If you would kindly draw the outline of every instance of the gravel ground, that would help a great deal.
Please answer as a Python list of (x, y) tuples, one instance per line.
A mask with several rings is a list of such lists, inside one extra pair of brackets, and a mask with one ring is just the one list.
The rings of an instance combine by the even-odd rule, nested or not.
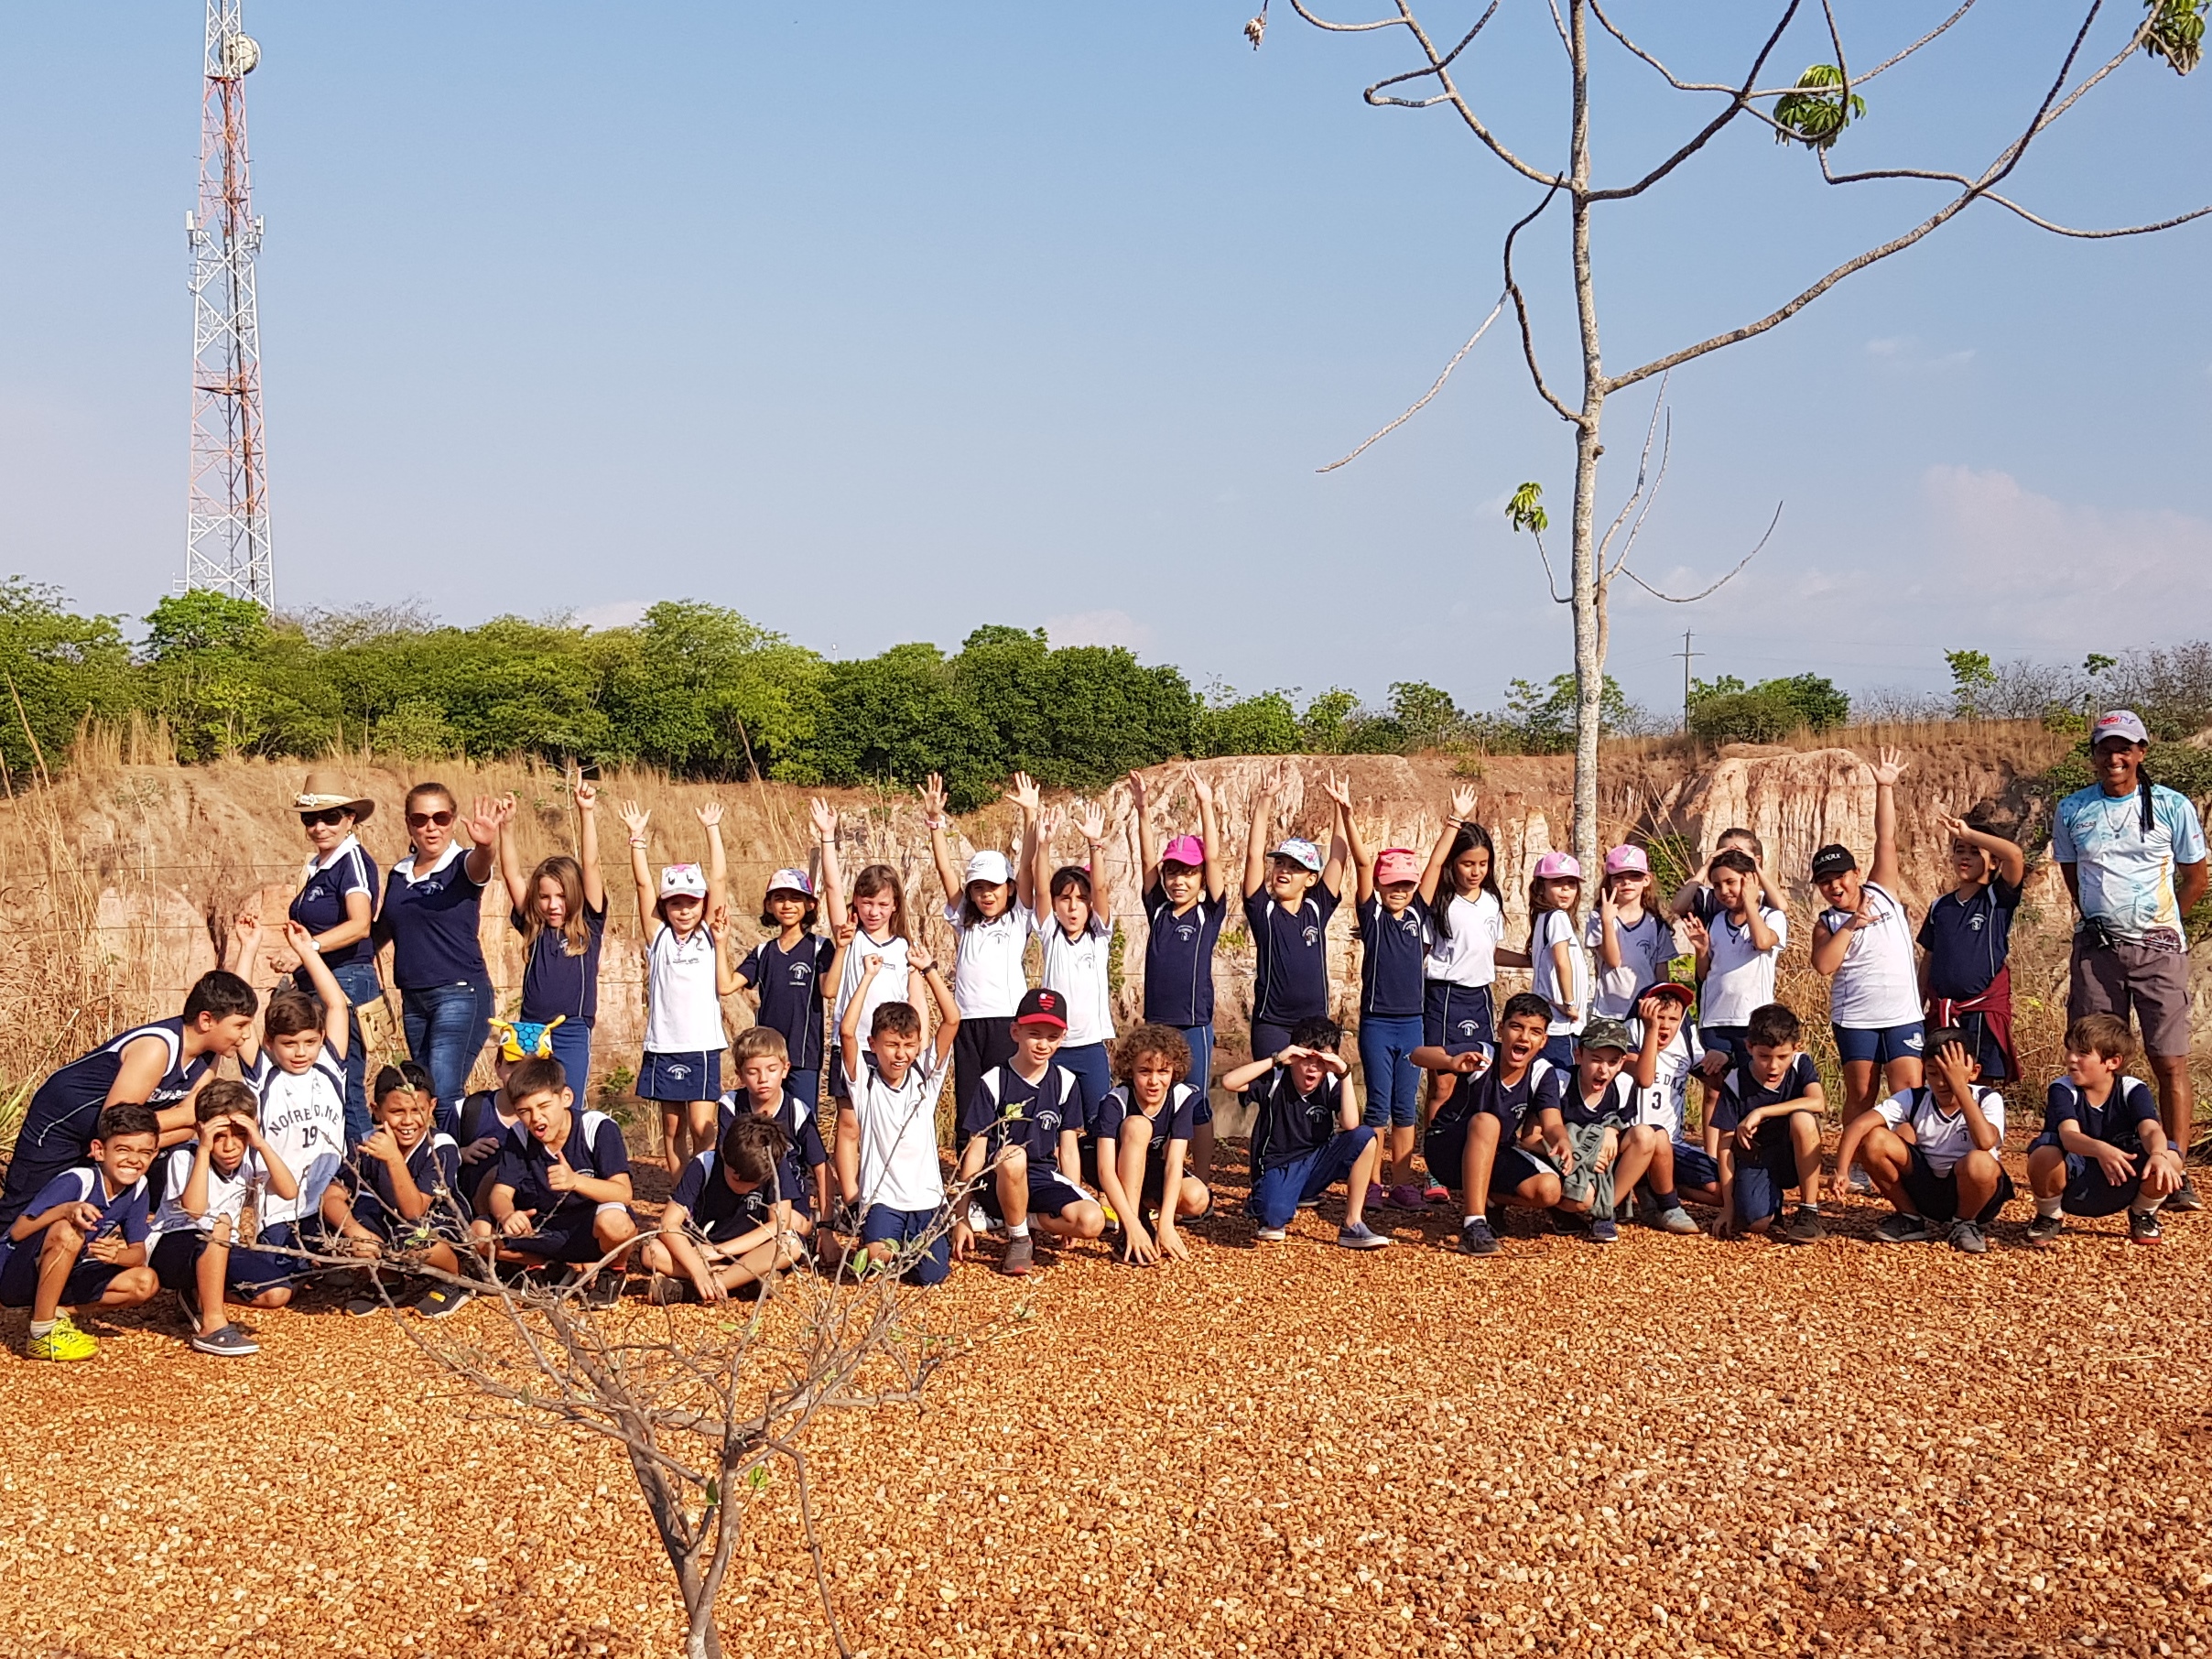
[[(2021, 1247), (2019, 1203), (1986, 1258), (1866, 1242), (1880, 1206), (1851, 1203), (1831, 1242), (1811, 1248), (1666, 1238), (1630, 1226), (1613, 1248), (1516, 1232), (1489, 1263), (1452, 1254), (1448, 1222), (1383, 1214), (1398, 1247), (1361, 1256), (1332, 1247), (1335, 1206), (1300, 1219), (1286, 1244), (1258, 1248), (1241, 1217), (1203, 1223), (1191, 1262), (1161, 1271), (1118, 1268), (1090, 1246), (1050, 1253), (1026, 1282), (966, 1268), (947, 1293), (975, 1339), (922, 1410), (827, 1421), (811, 1442), (838, 1599), (853, 1648), (870, 1654), (1989, 1654), (2212, 1652), (2212, 1393), (2207, 1359), (2212, 1217), (2173, 1219), (2162, 1248), (2131, 1248), (2115, 1222), (2082, 1223), (2047, 1252)], [(165, 1300), (115, 1323), (97, 1361), (64, 1370), (1, 1359), (0, 1654), (674, 1654), (679, 1628), (668, 1579), (624, 1467), (606, 1450), (481, 1419), (383, 1323), (309, 1310), (260, 1316), (261, 1356), (226, 1362), (190, 1354)], [(724, 1599), (724, 1642), (734, 1655), (830, 1652), (782, 1487), (766, 1493)], [(21, 1313), (0, 1334), (20, 1350)]]

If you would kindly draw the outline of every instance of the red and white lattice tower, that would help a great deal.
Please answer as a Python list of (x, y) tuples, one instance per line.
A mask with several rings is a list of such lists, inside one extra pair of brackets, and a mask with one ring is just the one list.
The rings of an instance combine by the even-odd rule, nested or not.
[(262, 406), (255, 264), (263, 225), (251, 211), (244, 80), (259, 61), (259, 49), (242, 28), (242, 0), (207, 0), (199, 207), (187, 216), (194, 302), (194, 354), (186, 589), (220, 591), (271, 607), (274, 594)]

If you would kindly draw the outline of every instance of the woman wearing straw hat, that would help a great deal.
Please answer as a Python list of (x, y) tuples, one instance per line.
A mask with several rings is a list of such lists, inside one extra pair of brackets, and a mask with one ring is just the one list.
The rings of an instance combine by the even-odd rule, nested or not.
[[(310, 770), (293, 804), (312, 849), (298, 893), (289, 906), (289, 916), (313, 935), (311, 944), (354, 1007), (381, 994), (371, 933), (379, 872), (356, 838), (356, 829), (374, 815), (374, 802), (353, 792), (337, 774)], [(364, 1094), (365, 1046), (356, 1016), (352, 1021), (345, 1058), (345, 1131), (349, 1146), (367, 1138), (374, 1126)]]

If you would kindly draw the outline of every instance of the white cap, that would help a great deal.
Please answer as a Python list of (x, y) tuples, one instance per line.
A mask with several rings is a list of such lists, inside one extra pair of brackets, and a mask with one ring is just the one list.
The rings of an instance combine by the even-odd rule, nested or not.
[(703, 873), (696, 863), (676, 863), (664, 867), (660, 879), (659, 896), (663, 901), (674, 896), (689, 896), (704, 899), (709, 889)]
[(1006, 854), (994, 851), (984, 851), (973, 854), (967, 863), (964, 883), (984, 882), (993, 884), (1007, 884), (1014, 879)]
[(768, 882), (764, 892), (771, 894), (780, 891), (793, 892), (810, 898), (815, 896), (815, 890), (808, 873), (804, 870), (794, 867), (776, 870)]

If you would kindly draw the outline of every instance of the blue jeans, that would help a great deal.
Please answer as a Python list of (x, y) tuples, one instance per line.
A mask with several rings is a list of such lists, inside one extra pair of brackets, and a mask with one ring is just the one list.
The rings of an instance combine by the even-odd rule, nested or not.
[[(373, 1132), (374, 1123), (365, 1089), (366, 1047), (357, 1014), (350, 1013), (348, 1047), (344, 1061), (344, 1132), (349, 1149), (357, 1144)], [(381, 996), (382, 989), (374, 961), (365, 960), (332, 967), (331, 973), (353, 1007)]]
[(591, 1079), (591, 1057), (593, 1026), (570, 1017), (553, 1028), (548, 1035), (554, 1058), (562, 1066), (569, 1088), (573, 1091), (580, 1110), (588, 1102)]
[(1416, 1121), (1420, 1072), (1409, 1057), (1424, 1041), (1424, 1020), (1418, 1015), (1403, 1017), (1363, 1016), (1358, 1029), (1358, 1045), (1364, 1075), (1365, 1098), (1363, 1121), (1369, 1127), (1412, 1126)]
[(1209, 1123), (1214, 1120), (1209, 1097), (1211, 1062), (1215, 1045), (1215, 1034), (1212, 1025), (1206, 1025), (1176, 1028), (1190, 1048), (1192, 1058), (1191, 1070), (1185, 1080), (1198, 1093), (1194, 1109), (1194, 1123)]
[(1300, 1202), (1317, 1199), (1337, 1182), (1349, 1182), (1353, 1167), (1375, 1137), (1373, 1130), (1365, 1126), (1339, 1133), (1321, 1147), (1289, 1163), (1262, 1171), (1254, 1179), (1247, 1202), (1247, 1213), (1263, 1228), (1287, 1227)]
[(448, 1133), (457, 1133), (460, 1106), (466, 1091), (469, 1074), (488, 1036), (488, 1022), (494, 1005), (492, 988), (486, 981), (469, 981), (402, 991), (403, 1028), (410, 1057), (429, 1073), (437, 1103), (435, 1114), (437, 1128)]

